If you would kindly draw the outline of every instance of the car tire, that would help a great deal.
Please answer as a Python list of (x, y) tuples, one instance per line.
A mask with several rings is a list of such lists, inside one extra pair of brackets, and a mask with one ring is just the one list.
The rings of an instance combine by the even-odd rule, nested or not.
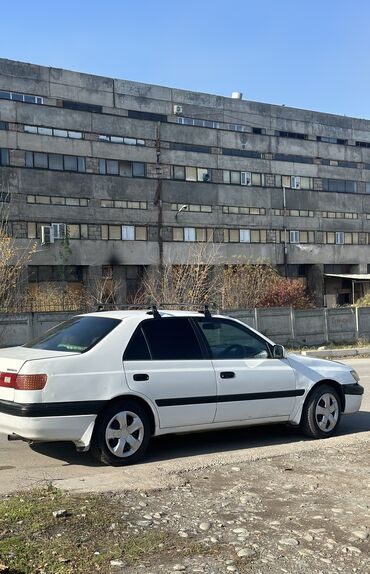
[(328, 438), (334, 434), (340, 421), (341, 415), (341, 402), (337, 391), (332, 386), (325, 384), (321, 384), (314, 389), (306, 401), (303, 408), (301, 420), (301, 429), (306, 435), (312, 438)]
[(94, 457), (100, 462), (107, 465), (116, 466), (123, 466), (135, 463), (142, 458), (148, 446), (151, 434), (149, 418), (144, 408), (131, 399), (118, 402), (112, 403), (98, 416), (94, 430), (91, 445), (91, 450)]

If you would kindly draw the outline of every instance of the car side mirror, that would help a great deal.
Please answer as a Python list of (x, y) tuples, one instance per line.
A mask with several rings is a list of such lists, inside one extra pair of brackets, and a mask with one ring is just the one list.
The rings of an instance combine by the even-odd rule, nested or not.
[(272, 350), (273, 358), (278, 359), (283, 359), (286, 355), (284, 347), (282, 345), (276, 344), (273, 348)]

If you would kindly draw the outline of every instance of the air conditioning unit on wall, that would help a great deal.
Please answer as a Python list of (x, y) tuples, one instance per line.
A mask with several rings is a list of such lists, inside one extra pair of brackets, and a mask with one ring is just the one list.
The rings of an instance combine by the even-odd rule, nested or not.
[(180, 105), (174, 104), (173, 109), (173, 113), (176, 115), (182, 115), (183, 111), (183, 109), (182, 105)]
[(251, 178), (251, 172), (241, 172), (241, 185), (243, 185), (250, 186), (252, 181)]
[(54, 243), (54, 235), (53, 230), (51, 226), (41, 226), (41, 243), (44, 244), (49, 244)]

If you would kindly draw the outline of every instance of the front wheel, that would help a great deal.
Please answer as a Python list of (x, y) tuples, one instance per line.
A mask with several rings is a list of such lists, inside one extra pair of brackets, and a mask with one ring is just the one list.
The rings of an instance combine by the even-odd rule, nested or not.
[(141, 406), (132, 401), (121, 401), (108, 406), (97, 419), (92, 439), (91, 450), (94, 457), (104, 464), (116, 466), (122, 466), (132, 464), (136, 462), (142, 458), (147, 448), (150, 438), (150, 423), (146, 412)]
[(341, 416), (340, 398), (337, 392), (332, 386), (323, 384), (315, 388), (303, 407), (301, 422), (302, 431), (308, 436), (314, 438), (326, 438), (333, 435), (339, 423)]

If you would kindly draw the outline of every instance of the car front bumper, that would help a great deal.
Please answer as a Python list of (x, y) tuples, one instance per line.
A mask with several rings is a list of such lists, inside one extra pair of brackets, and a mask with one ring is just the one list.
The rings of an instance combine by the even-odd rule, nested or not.
[(364, 391), (364, 387), (363, 387), (357, 383), (347, 384), (342, 386), (343, 392), (345, 396), (345, 405), (344, 414), (348, 414), (357, 412), (361, 408), (362, 398)]

